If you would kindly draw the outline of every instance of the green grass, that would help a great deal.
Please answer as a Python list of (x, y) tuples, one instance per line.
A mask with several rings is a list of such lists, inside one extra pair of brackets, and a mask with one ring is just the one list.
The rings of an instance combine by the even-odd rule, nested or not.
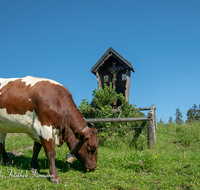
[[(99, 146), (98, 165), (97, 171), (84, 173), (82, 165), (77, 161), (75, 161), (70, 168), (65, 162), (65, 155), (70, 151), (65, 144), (60, 148), (56, 147), (56, 164), (58, 172), (62, 179), (62, 183), (57, 185), (50, 182), (48, 178), (34, 177), (30, 172), (30, 163), (32, 154), (32, 150), (26, 148), (34, 144), (33, 142), (28, 136), (24, 135), (9, 136), (6, 140), (6, 151), (18, 151), (24, 153), (24, 154), (18, 157), (11, 157), (13, 165), (10, 167), (0, 165), (1, 172), (0, 177), (0, 189), (100, 189), (140, 189), (200, 189), (200, 134), (200, 123), (194, 123), (189, 125), (158, 125), (158, 129), (156, 132), (156, 144), (154, 144), (154, 149), (149, 151), (146, 145), (146, 139), (139, 139), (137, 145), (137, 150), (131, 144), (131, 137), (128, 133), (125, 140), (117, 137), (106, 141)], [(49, 175), (48, 163), (43, 150), (42, 150), (39, 156), (39, 165), (42, 176)], [(15, 172), (15, 176), (21, 172), (21, 176), (28, 175), (23, 177), (9, 177), (11, 171), (12, 169), (12, 176)], [(145, 134), (140, 135), (144, 136)]]

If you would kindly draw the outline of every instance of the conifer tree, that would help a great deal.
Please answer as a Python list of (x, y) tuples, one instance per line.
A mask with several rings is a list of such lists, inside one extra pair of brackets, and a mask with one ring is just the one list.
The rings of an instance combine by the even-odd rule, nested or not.
[(183, 117), (182, 113), (179, 108), (177, 108), (175, 114), (176, 118), (175, 119), (175, 123), (178, 124), (183, 124), (184, 123), (182, 119)]
[(159, 124), (164, 124), (164, 120), (163, 122), (162, 118), (160, 118)]
[(171, 116), (170, 117), (168, 123), (171, 124), (173, 124), (173, 120)]
[[(200, 109), (199, 109), (198, 108), (195, 103), (187, 112), (186, 117), (187, 115), (187, 119), (186, 122), (189, 123), (196, 121), (199, 121), (200, 119)], [(199, 107), (200, 108), (200, 105)]]

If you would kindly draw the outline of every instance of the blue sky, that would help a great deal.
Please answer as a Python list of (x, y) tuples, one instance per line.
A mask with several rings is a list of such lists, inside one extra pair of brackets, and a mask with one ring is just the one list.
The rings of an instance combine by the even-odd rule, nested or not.
[(41, 0), (28, 1), (26, 0), (0, 0), (0, 78), (23, 77), (28, 75), (53, 79), (61, 83), (69, 89), (72, 94), (76, 104), (79, 105), (82, 99), (86, 98), (90, 101), (92, 98), (92, 92), (97, 86), (96, 76), (90, 72), (91, 68), (110, 47), (114, 49), (121, 55), (131, 63), (135, 71), (131, 76), (130, 93), (130, 103), (138, 106), (136, 107), (148, 107), (155, 103), (157, 110), (157, 118), (168, 122), (170, 115), (175, 119), (175, 109), (179, 108), (183, 115), (185, 121), (187, 111), (194, 103), (199, 105), (200, 101), (199, 75), (200, 67), (200, 0), (194, 0), (98, 0), (73, 0)]

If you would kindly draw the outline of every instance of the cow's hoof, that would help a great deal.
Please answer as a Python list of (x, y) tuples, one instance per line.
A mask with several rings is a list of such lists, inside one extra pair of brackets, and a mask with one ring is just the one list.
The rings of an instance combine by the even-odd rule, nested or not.
[(58, 184), (61, 183), (61, 179), (60, 178), (58, 179), (51, 178), (51, 180), (50, 178), (51, 182), (56, 183), (54, 184)]

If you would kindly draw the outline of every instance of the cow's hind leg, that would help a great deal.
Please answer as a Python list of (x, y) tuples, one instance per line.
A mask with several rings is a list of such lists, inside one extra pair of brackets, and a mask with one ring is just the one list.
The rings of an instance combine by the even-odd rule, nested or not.
[(33, 153), (32, 157), (31, 166), (31, 171), (32, 173), (36, 173), (39, 172), (37, 160), (38, 159), (38, 155), (41, 149), (42, 145), (43, 144), (37, 143), (39, 142), (34, 141)]
[(41, 141), (45, 151), (47, 157), (49, 161), (50, 175), (53, 176), (49, 179), (54, 183), (59, 184), (61, 181), (61, 179), (57, 171), (55, 164), (55, 158), (56, 154), (54, 146), (53, 141), (52, 139), (47, 140), (40, 136)]
[(0, 131), (0, 153), (2, 160), (3, 164), (6, 165), (8, 164), (11, 165), (11, 163), (7, 154), (5, 150), (5, 142), (6, 134), (8, 134)]

